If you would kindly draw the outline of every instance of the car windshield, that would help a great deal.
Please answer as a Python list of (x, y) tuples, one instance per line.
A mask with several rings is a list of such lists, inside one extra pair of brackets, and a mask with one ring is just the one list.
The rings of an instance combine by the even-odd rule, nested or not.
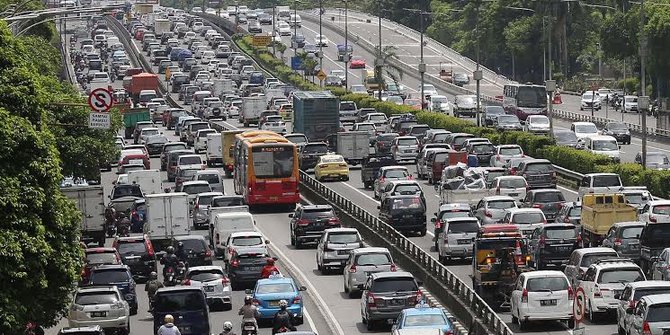
[(526, 171), (529, 172), (548, 173), (553, 172), (553, 167), (551, 164), (543, 163), (532, 163), (526, 165)]
[(575, 132), (578, 133), (597, 133), (597, 128), (595, 125), (591, 124), (586, 124), (582, 125), (575, 125)]
[(117, 263), (117, 258), (115, 254), (116, 253), (102, 252), (91, 252), (93, 253), (88, 253), (86, 256), (86, 262), (89, 264), (113, 264)]
[(339, 244), (355, 243), (360, 242), (360, 241), (357, 233), (349, 232), (342, 232), (338, 233), (329, 233), (328, 236), (328, 243)]
[[(593, 177), (593, 187), (603, 187), (622, 186), (621, 183), (620, 179), (618, 175), (597, 175)], [(617, 149), (618, 151), (618, 146)]]
[(609, 123), (605, 126), (609, 129), (612, 130), (626, 130), (628, 129), (626, 125), (622, 123)]
[(179, 170), (178, 176), (183, 180), (192, 180), (195, 175), (201, 170), (195, 169), (186, 169), (182, 170)]
[(369, 115), (369, 120), (372, 121), (386, 121), (386, 116), (384, 115)]
[(540, 192), (536, 193), (535, 197), (534, 202), (538, 203), (557, 202), (565, 201), (565, 199), (562, 193), (563, 192), (557, 191), (559, 192)]
[(155, 301), (153, 305), (156, 312), (191, 311), (198, 310), (202, 310), (204, 307), (204, 297), (202, 291), (187, 290), (189, 291), (171, 291), (155, 295)]
[(501, 115), (497, 117), (497, 120), (499, 124), (508, 124), (519, 123), (519, 121), (518, 117), (511, 115)]
[(500, 106), (487, 106), (485, 111), (486, 115), (494, 116), (497, 115), (501, 115), (505, 113), (503, 108)]
[(388, 292), (417, 291), (418, 288), (414, 279), (406, 277), (407, 278), (379, 278), (375, 280), (370, 289), (371, 292)]
[(301, 219), (314, 220), (318, 219), (336, 217), (336, 215), (332, 209), (321, 209), (309, 210), (307, 209), (303, 211)]
[(522, 149), (519, 147), (503, 147), (499, 149), (499, 154), (505, 156), (511, 156), (518, 155), (522, 155), (523, 153)]
[(116, 304), (119, 300), (117, 294), (113, 292), (82, 292), (77, 294), (77, 296), (75, 300), (75, 304), (80, 305), (92, 305), (111, 304)]
[(597, 283), (603, 284), (612, 283), (624, 283), (642, 281), (646, 279), (639, 269), (632, 268), (630, 269), (611, 269), (601, 270)]
[(568, 282), (565, 277), (544, 277), (540, 278), (529, 278), (526, 283), (526, 288), (528, 292), (545, 292), (562, 291), (568, 289)]
[(598, 141), (593, 141), (592, 146), (594, 151), (618, 151), (619, 149), (618, 145), (616, 141), (617, 140), (612, 141), (606, 140), (596, 140)]
[(141, 190), (139, 186), (135, 185), (117, 185), (113, 190), (113, 194), (112, 199), (116, 199), (121, 197), (125, 197), (129, 196), (134, 197), (143, 197), (142, 191)]
[(259, 236), (240, 236), (236, 237), (233, 237), (231, 243), (232, 245), (237, 246), (253, 246), (262, 245), (263, 241), (261, 237)]
[(214, 130), (204, 130), (206, 131), (201, 131), (198, 133), (198, 137), (206, 138), (208, 133), (209, 134), (216, 133), (216, 131)]
[[(192, 250), (195, 252), (199, 252), (204, 251), (206, 249), (204, 240), (196, 239), (185, 239), (183, 240), (179, 240), (179, 242), (183, 243), (183, 250), (187, 251)], [(179, 248), (174, 248), (177, 249)]]
[(388, 169), (390, 170), (385, 170), (384, 173), (383, 177), (386, 178), (397, 178), (395, 179), (405, 178), (409, 176), (408, 170), (404, 169)]
[(480, 144), (476, 144), (472, 146), (472, 152), (476, 154), (488, 154), (492, 153), (495, 149), (493, 145), (491, 144), (484, 143)]
[(670, 225), (666, 224), (657, 224), (653, 225), (648, 225), (644, 233), (645, 237), (641, 237), (649, 243), (646, 244), (657, 246), (664, 246), (670, 238)]
[(211, 207), (223, 207), (236, 206), (240, 206), (244, 205), (244, 201), (243, 197), (239, 196), (232, 196), (228, 197), (219, 197), (213, 198), (211, 205)]
[(637, 227), (631, 227), (623, 228), (620, 232), (620, 237), (624, 239), (637, 239), (639, 238), (643, 228), (644, 227), (641, 226)]
[(588, 267), (595, 262), (599, 260), (604, 260), (608, 259), (617, 258), (618, 256), (616, 252), (612, 252), (610, 253), (595, 253), (587, 254), (583, 255), (580, 267)]
[(503, 209), (516, 208), (516, 205), (514, 200), (497, 200), (493, 201), (489, 201), (487, 207), (490, 209)]
[(517, 224), (532, 224), (541, 223), (545, 221), (544, 215), (541, 213), (532, 213), (528, 212), (530, 213), (518, 213), (513, 215), (511, 224), (512, 223)]
[(442, 325), (446, 325), (447, 321), (443, 315), (439, 314), (422, 314), (418, 315), (409, 315), (404, 318), (403, 327), (421, 327)]
[(356, 264), (359, 266), (370, 266), (391, 265), (391, 259), (389, 255), (385, 253), (368, 253), (364, 254), (360, 254), (356, 260)]
[(533, 124), (549, 124), (549, 119), (545, 117), (532, 117), (531, 119), (530, 117), (530, 122)]
[(118, 252), (122, 255), (131, 254), (141, 254), (143, 253), (147, 250), (143, 241), (138, 241), (136, 242), (129, 242), (119, 243), (117, 247), (118, 248)]
[(271, 294), (288, 293), (292, 293), (296, 291), (291, 283), (272, 283), (270, 284), (262, 284), (257, 286), (255, 292), (257, 294)]
[(197, 180), (201, 180), (206, 181), (210, 184), (216, 184), (220, 182), (220, 175), (219, 175), (216, 173), (204, 173), (198, 175)]
[(441, 134), (436, 134), (433, 138), (433, 142), (439, 143), (440, 142), (444, 142), (444, 140), (451, 134), (447, 133), (439, 133)]
[(559, 143), (573, 142), (577, 141), (577, 137), (576, 136), (573, 132), (567, 131), (557, 131), (559, 132), (554, 132), (554, 136)]
[[(666, 294), (670, 293), (670, 287), (646, 287), (644, 288), (636, 288), (633, 297), (634, 302), (635, 301), (639, 301), (641, 298), (649, 295)], [(666, 312), (670, 314), (670, 311)]]
[(397, 145), (400, 146), (414, 146), (418, 145), (418, 141), (416, 139), (412, 138), (399, 138), (401, 139), (397, 139)]
[(375, 126), (372, 124), (358, 124), (357, 126), (357, 130), (362, 131), (371, 131), (375, 130)]
[(119, 283), (126, 282), (130, 281), (129, 273), (124, 269), (118, 269), (102, 270), (98, 269), (98, 270), (92, 272), (90, 279), (90, 283), (101, 285)]
[(295, 143), (304, 143), (308, 142), (307, 138), (304, 136), (290, 136), (286, 137), (290, 142)]
[(572, 227), (547, 227), (545, 230), (545, 237), (548, 239), (569, 239), (576, 238), (578, 233), (576, 229)]
[(197, 156), (187, 156), (185, 157), (180, 157), (178, 166), (179, 165), (189, 165), (202, 164), (202, 160), (201, 157)]
[(182, 191), (188, 194), (192, 195), (207, 192), (211, 192), (211, 187), (207, 184), (193, 184), (191, 185), (184, 185)]
[(670, 303), (664, 303), (662, 304), (655, 304), (650, 306), (646, 316), (645, 322), (656, 322), (661, 323), (661, 322), (665, 323), (670, 322)]
[(447, 233), (475, 233), (479, 230), (479, 226), (476, 220), (457, 220), (453, 221), (449, 221), (448, 226)]
[(509, 188), (513, 189), (520, 188), (525, 188), (526, 186), (526, 182), (524, 179), (520, 178), (503, 178), (499, 180), (498, 186), (501, 188)]
[(213, 269), (209, 270), (195, 270), (189, 272), (189, 279), (196, 281), (203, 282), (208, 282), (217, 280), (222, 279), (224, 275), (221, 270), (217, 269)]
[(309, 144), (304, 147), (302, 151), (304, 153), (325, 153), (329, 150), (328, 149), (326, 144)]
[(456, 103), (459, 104), (475, 104), (475, 97), (473, 96), (456, 96)]
[(400, 185), (396, 186), (393, 192), (397, 194), (404, 195), (408, 195), (420, 193), (423, 191), (419, 185), (411, 184), (403, 184), (405, 185)]
[(443, 212), (439, 218), (440, 220), (445, 221), (446, 219), (464, 217), (469, 217), (470, 215), (470, 211), (468, 210), (448, 210)]

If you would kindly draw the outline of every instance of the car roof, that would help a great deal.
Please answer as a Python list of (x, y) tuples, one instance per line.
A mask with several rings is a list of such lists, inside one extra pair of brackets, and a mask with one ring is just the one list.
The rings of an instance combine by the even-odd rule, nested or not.
[(436, 314), (440, 314), (444, 315), (445, 314), (442, 308), (434, 307), (422, 307), (416, 308), (408, 308), (403, 310), (403, 311), (406, 315), (417, 315)]
[(419, 185), (420, 187), (420, 183), (416, 180), (412, 179), (410, 180), (391, 180), (390, 183), (398, 185), (406, 184)]
[(649, 295), (642, 298), (643, 299), (649, 302), (649, 305), (670, 303), (670, 294), (658, 294), (654, 295)]
[(638, 221), (628, 221), (624, 222), (618, 222), (613, 224), (613, 227), (635, 227), (640, 226), (644, 227), (646, 225), (644, 222)]
[(384, 170), (399, 169), (408, 170), (408, 168), (404, 166), (396, 165), (391, 165), (393, 166), (388, 166), (380, 167), (380, 170)]
[(509, 196), (504, 196), (499, 195), (495, 196), (488, 196), (481, 199), (486, 202), (492, 201), (505, 200), (510, 200), (514, 201), (514, 199)]
[(257, 236), (261, 237), (263, 236), (260, 232), (252, 231), (244, 231), (240, 232), (234, 232), (230, 234), (231, 237), (246, 236)]
[(634, 289), (641, 288), (670, 287), (670, 281), (658, 280), (648, 280), (646, 281), (630, 282), (625, 285), (628, 286)]
[(260, 279), (258, 280), (257, 285), (259, 286), (263, 284), (280, 283), (289, 283), (294, 284), (294, 280), (290, 277), (285, 277), (281, 275), (277, 275), (279, 276), (271, 276), (270, 278)]
[(59, 333), (60, 334), (76, 334), (81, 333), (88, 334), (96, 332), (98, 333), (102, 333), (103, 329), (98, 325), (91, 325), (93, 326), (71, 327), (66, 327), (61, 329)]
[(124, 270), (129, 271), (129, 269), (127, 265), (123, 264), (103, 264), (105, 265), (101, 265), (97, 266), (90, 271), (105, 270)]
[(511, 209), (507, 209), (504, 211), (508, 212), (513, 215), (515, 214), (522, 213), (543, 213), (541, 209), (537, 208), (509, 208)]
[(197, 194), (197, 198), (204, 197), (213, 196), (211, 197), (217, 196), (221, 196), (224, 194), (221, 192), (205, 192)]
[(543, 188), (541, 189), (537, 189), (529, 190), (528, 193), (562, 193), (559, 189), (547, 188)]
[(455, 209), (460, 210), (465, 210), (470, 211), (471, 209), (470, 205), (466, 203), (445, 203), (447, 204), (442, 204), (439, 208), (438, 212), (453, 210)]
[(353, 249), (350, 253), (356, 254), (377, 253), (385, 253), (390, 254), (390, 252), (387, 248), (379, 247), (366, 247), (362, 248)]
[(573, 251), (575, 252), (583, 255), (587, 254), (598, 253), (617, 253), (614, 249), (606, 247), (590, 247), (588, 248), (577, 249)]
[(324, 231), (325, 235), (327, 233), (337, 233), (341, 232), (352, 233), (358, 233), (358, 230), (354, 228), (351, 228), (339, 227), (337, 228), (333, 228), (325, 229)]
[(578, 122), (573, 122), (572, 125), (596, 125), (592, 122), (587, 122), (582, 121)]
[(115, 248), (109, 247), (96, 247), (92, 248), (86, 248), (85, 251), (87, 253), (103, 253), (110, 252), (115, 253), (117, 250)]
[(156, 294), (167, 293), (172, 292), (191, 291), (198, 292), (202, 292), (202, 288), (200, 287), (186, 286), (180, 285), (178, 286), (172, 286), (159, 288), (156, 292)]
[(96, 285), (92, 286), (83, 286), (77, 287), (76, 292), (79, 293), (100, 292), (118, 292), (118, 290), (116, 286), (112, 285)]
[(558, 277), (567, 278), (563, 272), (555, 270), (534, 270), (536, 271), (525, 272), (524, 275), (527, 278), (550, 277)]
[(193, 271), (203, 271), (216, 270), (220, 270), (223, 274), (224, 272), (221, 266), (213, 265), (208, 265), (206, 266), (193, 266), (188, 269), (187, 273), (189, 273)]
[(188, 235), (174, 236), (173, 239), (177, 241), (190, 240), (205, 240), (204, 236), (200, 235), (190, 234), (192, 235)]
[(182, 185), (182, 186), (197, 185), (201, 184), (204, 185), (208, 185), (210, 184), (206, 181), (200, 180), (196, 181), (185, 181)]
[(132, 235), (134, 236), (121, 237), (117, 237), (116, 241), (119, 242), (132, 242), (143, 241), (148, 240), (148, 239), (147, 235)]
[(402, 278), (413, 278), (414, 280), (414, 276), (409, 272), (403, 271), (390, 272), (392, 271), (384, 271), (386, 272), (381, 272), (373, 273), (370, 275), (374, 281), (375, 279), (390, 278), (395, 278), (393, 277)]

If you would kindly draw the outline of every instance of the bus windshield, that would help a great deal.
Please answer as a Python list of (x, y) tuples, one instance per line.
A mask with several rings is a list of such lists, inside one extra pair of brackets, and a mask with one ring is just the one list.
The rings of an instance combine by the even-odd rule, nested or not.
[(254, 171), (257, 178), (287, 178), (293, 176), (294, 164), (294, 155), (293, 146), (281, 145), (283, 146), (256, 146), (252, 147), (252, 158)]
[(517, 103), (518, 107), (539, 108), (546, 107), (547, 103), (546, 91), (543, 87), (527, 86), (521, 86), (518, 88), (517, 99)]

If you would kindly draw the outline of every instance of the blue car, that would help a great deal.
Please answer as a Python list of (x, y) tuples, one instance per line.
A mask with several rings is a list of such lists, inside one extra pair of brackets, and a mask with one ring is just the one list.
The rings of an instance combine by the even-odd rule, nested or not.
[(89, 278), (89, 285), (113, 285), (117, 287), (130, 307), (130, 315), (136, 315), (138, 310), (138, 303), (135, 288), (136, 290), (136, 284), (128, 266), (121, 264), (116, 265), (103, 265), (92, 268)]
[(252, 295), (260, 314), (260, 319), (271, 320), (279, 310), (279, 300), (286, 300), (288, 304), (288, 311), (293, 314), (296, 321), (299, 325), (303, 323), (303, 310), (304, 304), (301, 292), (307, 289), (302, 286), (299, 287), (292, 278), (284, 277), (281, 275), (274, 275), (267, 279), (262, 279), (258, 280), (253, 292), (247, 292)]
[(421, 329), (440, 329), (440, 334), (449, 335), (453, 334), (453, 325), (443, 310), (439, 308), (434, 308), (424, 304), (420, 304), (413, 308), (403, 309), (392, 328), (392, 335), (403, 335), (403, 333), (410, 333), (414, 334)]

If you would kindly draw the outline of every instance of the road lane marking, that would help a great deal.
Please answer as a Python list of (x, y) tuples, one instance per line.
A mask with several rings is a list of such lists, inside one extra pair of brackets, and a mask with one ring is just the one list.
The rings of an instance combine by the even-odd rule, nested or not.
[(303, 314), (303, 315), (307, 322), (312, 332), (317, 333), (317, 330), (315, 325), (310, 315), (307, 310), (308, 309), (304, 309)]

